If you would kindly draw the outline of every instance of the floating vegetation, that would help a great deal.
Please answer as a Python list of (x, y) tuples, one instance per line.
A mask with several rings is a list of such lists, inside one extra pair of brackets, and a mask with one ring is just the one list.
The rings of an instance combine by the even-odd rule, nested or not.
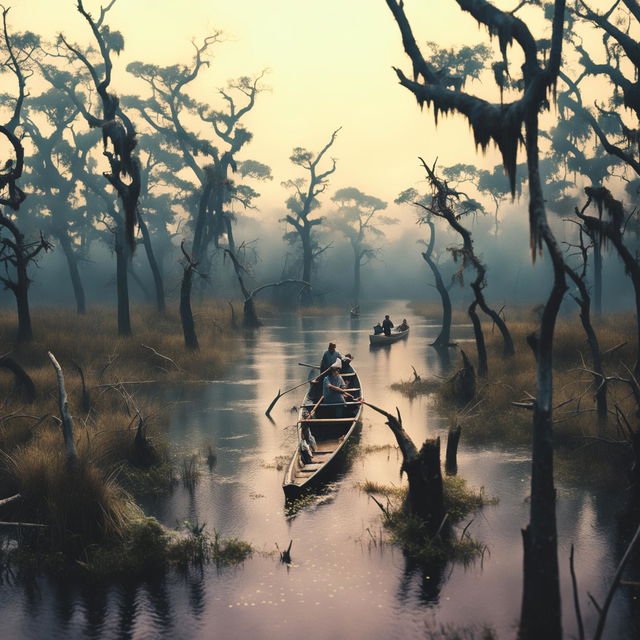
[(355, 484), (357, 485), (355, 486), (365, 493), (386, 496), (404, 497), (406, 493), (406, 489), (392, 484), (387, 485), (369, 480)]
[(193, 491), (195, 488), (201, 475), (198, 466), (198, 457), (195, 453), (189, 456), (184, 456), (181, 461), (181, 479), (183, 484), (189, 491)]
[(468, 534), (469, 522), (458, 536), (455, 525), (472, 512), (488, 504), (495, 504), (496, 500), (485, 498), (483, 489), (475, 491), (468, 488), (464, 479), (457, 477), (443, 477), (446, 516), (435, 535), (430, 535), (426, 523), (406, 509), (407, 488), (394, 485), (385, 485), (369, 481), (359, 484), (359, 488), (372, 496), (376, 495), (386, 497), (386, 505), (376, 500), (383, 513), (383, 523), (390, 536), (390, 542), (398, 545), (413, 559), (424, 564), (454, 560), (466, 563), (484, 555), (488, 547)]
[(270, 469), (275, 469), (278, 471), (282, 471), (286, 465), (289, 459), (289, 456), (276, 456), (273, 462), (269, 463), (265, 462), (262, 463), (263, 468)]
[(410, 398), (414, 398), (420, 395), (426, 395), (436, 393), (441, 387), (443, 383), (441, 380), (422, 380), (412, 381), (401, 381), (396, 383), (392, 383), (391, 388), (392, 390), (397, 391)]
[(88, 546), (84, 551), (83, 555), (72, 562), (60, 552), (44, 552), (32, 547), (17, 547), (0, 549), (0, 567), (9, 567), (13, 565), (48, 571), (79, 571), (102, 576), (144, 576), (161, 573), (174, 567), (183, 569), (213, 563), (220, 567), (237, 564), (248, 558), (253, 552), (251, 545), (236, 538), (223, 539), (215, 529), (212, 536), (206, 530), (206, 524), (184, 522), (179, 530), (168, 530), (153, 517), (141, 517), (126, 528), (122, 533), (122, 538), (117, 544)]
[(382, 452), (398, 452), (400, 448), (396, 445), (387, 444), (383, 445), (367, 445), (362, 447), (360, 451), (364, 455), (373, 453)]

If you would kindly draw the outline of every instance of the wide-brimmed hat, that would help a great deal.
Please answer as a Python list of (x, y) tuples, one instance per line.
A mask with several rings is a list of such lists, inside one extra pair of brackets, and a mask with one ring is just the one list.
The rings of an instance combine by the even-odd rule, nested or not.
[(350, 360), (354, 359), (353, 358), (353, 356), (349, 353), (342, 357), (343, 360), (347, 359)]
[(331, 368), (336, 368), (338, 369), (342, 368), (342, 363), (341, 359), (338, 358), (331, 366)]

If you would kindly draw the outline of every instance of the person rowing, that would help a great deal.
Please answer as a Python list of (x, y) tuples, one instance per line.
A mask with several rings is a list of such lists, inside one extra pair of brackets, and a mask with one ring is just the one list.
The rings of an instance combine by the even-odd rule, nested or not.
[(323, 372), (333, 365), (334, 362), (342, 357), (340, 353), (336, 351), (336, 344), (330, 341), (327, 351), (323, 354), (320, 367), (320, 371)]
[(346, 390), (346, 385), (340, 373), (342, 363), (340, 359), (336, 359), (332, 364), (329, 372), (323, 381), (323, 394), (324, 402), (328, 405), (335, 405), (335, 418), (343, 418), (345, 414), (345, 404), (347, 398), (353, 401), (354, 397)]

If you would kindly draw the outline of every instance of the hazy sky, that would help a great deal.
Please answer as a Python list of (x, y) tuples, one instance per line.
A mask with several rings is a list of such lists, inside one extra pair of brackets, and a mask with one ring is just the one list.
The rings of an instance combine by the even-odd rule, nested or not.
[[(332, 153), (339, 162), (325, 200), (339, 187), (354, 186), (388, 201), (421, 178), (417, 155), (431, 160), (437, 156), (443, 164), (477, 161), (471, 133), (462, 118), (443, 118), (436, 132), (431, 113), (421, 113), (410, 93), (398, 85), (391, 65), (409, 69), (397, 28), (384, 0), (181, 0), (118, 0), (108, 18), (109, 25), (123, 33), (126, 43), (124, 54), (114, 60), (118, 73), (112, 87), (121, 94), (144, 89), (123, 71), (132, 59), (163, 65), (189, 61), (193, 53), (192, 38), (197, 42), (215, 30), (223, 30), (226, 41), (214, 46), (210, 67), (193, 87), (195, 97), (214, 105), (219, 103), (216, 89), (237, 75), (252, 75), (269, 68), (265, 81), (271, 90), (261, 94), (248, 122), (255, 139), (243, 154), (272, 166), (274, 182), (257, 186), (263, 196), (258, 205), (266, 212), (282, 207), (286, 195), (279, 182), (296, 175), (288, 159), (294, 145), (318, 150), (336, 127), (343, 126)], [(484, 31), (451, 0), (407, 0), (406, 4), (421, 42), (432, 39), (442, 46), (488, 42)], [(60, 30), (79, 43), (90, 42), (89, 28), (75, 9), (74, 0), (17, 0), (10, 14), (12, 27), (31, 29), (53, 39)], [(97, 13), (99, 3), (88, 0), (86, 6)], [(486, 162), (492, 166), (499, 160), (494, 153)], [(468, 89), (482, 91), (481, 83), (473, 83)]]

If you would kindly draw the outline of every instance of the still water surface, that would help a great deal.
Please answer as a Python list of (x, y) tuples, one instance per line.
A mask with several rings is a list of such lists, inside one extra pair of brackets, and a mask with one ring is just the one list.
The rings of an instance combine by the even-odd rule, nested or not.
[[(426, 628), (441, 624), (488, 624), (503, 638), (514, 638), (520, 606), (522, 561), (520, 529), (528, 522), (529, 462), (528, 451), (504, 451), (498, 446), (470, 446), (462, 435), (457, 472), (500, 502), (473, 515), (469, 532), (489, 547), (483, 559), (467, 567), (456, 565), (430, 571), (411, 566), (399, 550), (381, 543), (380, 509), (356, 486), (360, 482), (400, 483), (397, 450), (365, 452), (372, 445), (396, 444), (382, 417), (365, 408), (361, 435), (353, 456), (336, 482), (293, 516), (287, 514), (281, 485), (283, 472), (275, 468), (277, 457), (288, 454), (296, 444), (294, 405), (302, 399), (304, 388), (281, 398), (268, 421), (263, 412), (278, 391), (304, 380), (308, 371), (297, 362), (318, 363), (329, 339), (336, 342), (341, 353), (351, 352), (363, 384), (364, 398), (389, 410), (399, 406), (405, 427), (416, 442), (446, 433), (447, 420), (435, 412), (427, 398), (407, 399), (388, 388), (393, 381), (411, 378), (411, 364), (425, 377), (447, 374), (455, 363), (442, 362), (428, 345), (437, 335), (438, 325), (412, 317), (404, 302), (367, 310), (360, 319), (288, 316), (245, 338), (245, 349), (229, 364), (227, 380), (157, 391), (171, 404), (169, 439), (181, 453), (203, 452), (207, 442), (214, 443), (219, 457), (211, 470), (202, 462), (200, 481), (192, 493), (179, 486), (169, 495), (146, 500), (145, 509), (170, 527), (185, 520), (207, 524), (208, 529), (249, 541), (260, 552), (240, 567), (219, 570), (214, 567), (139, 584), (75, 584), (62, 580), (40, 579), (32, 583), (0, 585), (0, 638), (269, 638), (424, 638)], [(617, 515), (622, 503), (619, 496), (568, 487), (558, 484), (558, 512), (563, 595), (563, 623), (567, 637), (576, 636), (568, 566), (569, 545), (574, 544), (585, 622), (592, 629), (595, 608), (587, 601), (587, 589), (601, 602), (620, 555)], [(638, 637), (637, 616), (628, 593), (621, 591), (614, 600), (605, 637), (625, 640)], [(387, 312), (398, 323), (406, 316), (412, 328), (408, 340), (371, 351), (368, 342), (368, 331)], [(274, 552), (276, 543), (285, 547), (292, 538), (293, 567), (282, 565)], [(456, 327), (455, 337), (462, 342), (471, 335), (468, 327)]]

